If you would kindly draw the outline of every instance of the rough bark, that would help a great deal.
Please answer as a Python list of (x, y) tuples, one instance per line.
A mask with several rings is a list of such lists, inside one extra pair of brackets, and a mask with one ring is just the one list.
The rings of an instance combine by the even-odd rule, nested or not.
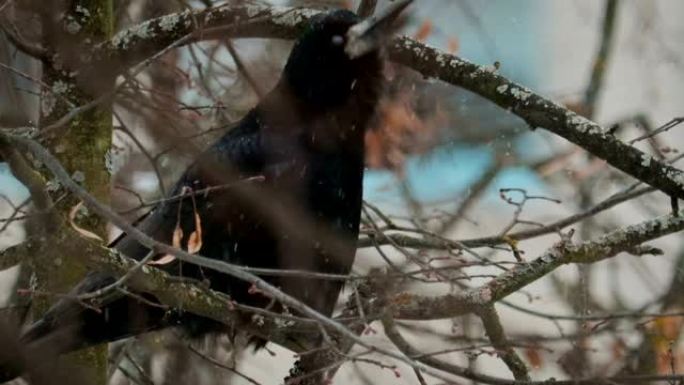
[[(41, 99), (41, 126), (46, 126), (60, 119), (76, 107), (86, 105), (96, 98), (101, 91), (112, 87), (114, 78), (110, 76), (87, 79), (80, 77), (81, 69), (68, 64), (76, 62), (79, 55), (95, 42), (110, 38), (113, 33), (113, 0), (74, 0), (63, 4), (63, 18), (56, 20), (52, 12), (41, 14), (44, 45), (59, 53), (43, 63), (43, 83), (50, 85), (51, 89), (43, 93)], [(111, 145), (112, 129), (111, 107), (107, 105), (98, 105), (76, 116), (63, 128), (44, 133), (49, 146), (69, 172), (73, 175), (95, 196), (105, 202), (109, 202), (109, 173), (107, 169), (107, 155)], [(31, 263), (36, 280), (38, 292), (51, 293), (65, 293), (83, 278), (87, 270), (76, 250), (69, 248), (53, 247), (61, 243), (48, 241), (34, 254)], [(107, 348), (103, 346), (75, 353), (73, 359), (77, 365), (87, 368), (92, 375), (94, 383), (106, 383)], [(103, 239), (107, 239), (106, 219), (80, 212), (77, 216), (79, 225), (97, 234)], [(69, 217), (71, 209), (79, 202), (77, 198), (69, 197), (55, 207), (63, 218)], [(34, 302), (36, 314), (43, 313), (56, 298), (51, 296), (37, 296)], [(66, 234), (44, 234), (55, 240), (64, 238)], [(48, 9), (55, 11), (53, 4)]]

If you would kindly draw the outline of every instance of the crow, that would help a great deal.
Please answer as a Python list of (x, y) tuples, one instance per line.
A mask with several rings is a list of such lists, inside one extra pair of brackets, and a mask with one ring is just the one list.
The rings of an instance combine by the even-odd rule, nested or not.
[[(364, 169), (364, 136), (383, 88), (383, 44), (392, 30), (392, 23), (411, 0), (397, 1), (377, 16), (362, 20), (350, 10), (334, 10), (314, 16), (294, 45), (278, 83), (245, 117), (197, 158), (184, 173), (165, 202), (161, 203), (137, 224), (138, 228), (162, 242), (193, 250), (206, 257), (246, 266), (277, 270), (294, 270), (347, 275), (353, 264), (359, 230)], [(61, 353), (177, 325), (193, 338), (221, 330), (225, 325), (178, 310), (169, 311), (153, 305), (139, 295), (119, 296), (104, 304), (96, 311), (68, 298), (62, 299), (20, 337), (26, 345), (42, 341)], [(111, 245), (123, 254), (137, 260), (153, 257), (150, 262), (174, 275), (204, 281), (213, 289), (229, 294), (234, 301), (252, 306), (277, 307), (268, 296), (253, 291), (249, 284), (217, 272), (175, 260), (169, 256), (152, 256), (151, 251), (131, 237), (124, 234)], [(263, 278), (323, 314), (331, 316), (344, 282), (291, 275), (267, 274)], [(116, 279), (101, 272), (92, 272), (73, 290), (73, 294), (88, 293), (111, 284)]]

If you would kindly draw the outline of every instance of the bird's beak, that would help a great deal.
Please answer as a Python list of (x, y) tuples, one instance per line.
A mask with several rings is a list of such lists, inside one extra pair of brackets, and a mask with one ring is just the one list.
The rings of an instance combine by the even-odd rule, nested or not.
[(393, 23), (405, 8), (413, 2), (413, 0), (396, 0), (389, 6), (374, 16), (371, 16), (351, 27), (347, 33), (347, 42), (345, 47), (345, 51), (350, 58), (354, 59), (379, 48), (383, 42), (394, 30)]

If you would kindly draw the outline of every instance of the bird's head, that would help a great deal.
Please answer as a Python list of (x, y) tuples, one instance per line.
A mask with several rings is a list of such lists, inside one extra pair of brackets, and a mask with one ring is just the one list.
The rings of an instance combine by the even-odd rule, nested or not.
[(381, 69), (380, 50), (393, 30), (393, 23), (402, 10), (410, 4), (412, 0), (398, 0), (377, 15), (363, 20), (351, 11), (337, 10), (314, 16), (301, 36), (295, 43), (286, 65), (284, 74), (289, 85), (298, 97), (307, 103), (323, 107), (329, 107), (341, 104), (350, 96), (357, 82), (369, 77), (374, 78), (379, 77)]

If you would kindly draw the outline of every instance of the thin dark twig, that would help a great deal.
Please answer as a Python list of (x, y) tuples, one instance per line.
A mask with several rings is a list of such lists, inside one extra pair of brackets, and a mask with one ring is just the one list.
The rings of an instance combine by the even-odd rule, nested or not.
[[(265, 180), (264, 176), (253, 176), (238, 181), (234, 183), (229, 183), (215, 186), (211, 186), (198, 190), (194, 191), (194, 195), (202, 195), (217, 192), (236, 187), (236, 185), (245, 183), (262, 182)], [(167, 198), (163, 198), (146, 202), (142, 201), (139, 206), (120, 212), (120, 214), (127, 214), (142, 208), (154, 206), (164, 203), (171, 203), (182, 200), (189, 195), (186, 191), (181, 193)]]
[(201, 358), (209, 362), (213, 365), (217, 367), (228, 371), (239, 376), (249, 382), (255, 385), (262, 385), (259, 382), (243, 373), (239, 371), (234, 367), (228, 366), (209, 356), (200, 352), (196, 349), (190, 345), (186, 345), (186, 348), (191, 352)]
[(160, 191), (162, 196), (166, 196), (166, 189), (163, 182), (163, 177), (158, 165), (155, 159), (149, 152), (136, 136), (130, 131), (124, 121), (116, 111), (112, 109), (112, 113), (119, 123), (118, 129), (126, 134), (135, 144), (141, 152), (148, 160), (155, 173)]
[(511, 346), (501, 324), (498, 314), (493, 305), (482, 307), (478, 314), (482, 321), (486, 333), (502, 360), (513, 374), (515, 379), (521, 381), (529, 381), (530, 377), (526, 365)]
[(377, 0), (361, 0), (356, 12), (361, 18), (365, 18), (371, 16), (375, 11), (377, 4)]
[(235, 49), (233, 45), (232, 41), (226, 41), (225, 44), (239, 72), (245, 78), (260, 100), (264, 98), (265, 94), (256, 80), (251, 74), (244, 64), (239, 54)]
[(614, 37), (617, 11), (619, 2), (618, 0), (606, 0), (602, 28), (600, 47), (593, 62), (593, 66), (589, 84), (585, 92), (584, 103), (588, 117), (593, 117), (600, 92), (602, 88), (603, 82), (610, 57), (611, 49), (614, 41)]
[[(49, 61), (49, 52), (43, 47), (37, 44), (25, 40), (21, 35), (18, 29), (15, 25), (8, 26), (4, 23), (0, 23), (0, 28), (7, 38), (17, 49), (26, 54), (44, 62)], [(3, 5), (3, 9), (9, 2)]]
[(629, 141), (630, 145), (642, 140), (654, 137), (655, 136), (667, 131), (671, 129), (684, 122), (684, 117), (676, 117), (671, 120), (663, 125), (655, 129), (648, 133), (647, 133)]
[(0, 229), (0, 233), (4, 232), (9, 226), (13, 222), (27, 217), (26, 215), (20, 216), (18, 215), (22, 212), (22, 208), (29, 204), (31, 201), (30, 197), (24, 200), (21, 204), (13, 209), (12, 214), (8, 217), (0, 219), (0, 223), (5, 222)]

